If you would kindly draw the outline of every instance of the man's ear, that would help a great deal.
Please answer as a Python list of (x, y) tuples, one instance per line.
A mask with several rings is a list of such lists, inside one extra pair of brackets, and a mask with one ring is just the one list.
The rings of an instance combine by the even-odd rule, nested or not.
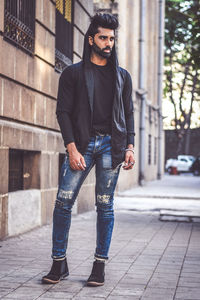
[(91, 46), (93, 45), (93, 37), (89, 36), (88, 41)]

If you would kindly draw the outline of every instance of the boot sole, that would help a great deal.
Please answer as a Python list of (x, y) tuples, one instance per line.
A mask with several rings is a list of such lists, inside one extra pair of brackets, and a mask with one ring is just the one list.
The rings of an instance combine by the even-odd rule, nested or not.
[(67, 274), (63, 274), (60, 278), (60, 279), (56, 281), (46, 278), (42, 278), (42, 283), (46, 284), (50, 283), (48, 284), (54, 284), (58, 283), (62, 280), (66, 278), (69, 274), (70, 273), (65, 273)]
[(104, 281), (103, 283), (96, 282), (90, 281), (92, 282), (87, 282), (87, 286), (94, 286), (92, 287), (103, 286), (104, 285)]

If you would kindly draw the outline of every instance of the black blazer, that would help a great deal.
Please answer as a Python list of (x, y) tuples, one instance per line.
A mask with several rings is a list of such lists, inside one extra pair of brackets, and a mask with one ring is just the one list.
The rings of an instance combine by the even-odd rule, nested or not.
[[(94, 85), (94, 80), (91, 68), (84, 66), (83, 61), (68, 67), (63, 71), (60, 77), (59, 82), (56, 113), (58, 122), (60, 127), (65, 146), (71, 142), (75, 142), (77, 148), (83, 156), (88, 145), (90, 137), (92, 124)], [(112, 167), (114, 168), (124, 160), (125, 153), (125, 149), (128, 144), (134, 144), (134, 124), (133, 113), (132, 90), (132, 86), (130, 74), (124, 69), (117, 67), (116, 78), (116, 84), (113, 105), (111, 142), (112, 144)]]

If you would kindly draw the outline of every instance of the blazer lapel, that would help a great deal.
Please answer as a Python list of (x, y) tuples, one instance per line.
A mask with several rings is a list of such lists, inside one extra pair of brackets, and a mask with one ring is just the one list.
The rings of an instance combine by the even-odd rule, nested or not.
[(94, 90), (94, 80), (93, 73), (91, 68), (87, 67), (88, 68), (84, 68), (85, 78), (86, 86), (88, 94), (88, 98), (90, 105), (91, 110), (93, 113), (93, 106)]

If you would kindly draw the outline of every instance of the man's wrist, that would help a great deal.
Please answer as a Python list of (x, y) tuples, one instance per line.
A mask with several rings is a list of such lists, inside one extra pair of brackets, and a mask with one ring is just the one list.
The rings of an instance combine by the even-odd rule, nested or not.
[(130, 152), (130, 151), (134, 154), (135, 153), (134, 150), (134, 146), (132, 144), (128, 144), (126, 149), (125, 150), (126, 153), (127, 151)]
[(66, 145), (66, 147), (68, 152), (70, 153), (78, 151), (74, 142), (72, 142)]
[(126, 149), (130, 149), (134, 150), (134, 148), (133, 144), (128, 144)]

